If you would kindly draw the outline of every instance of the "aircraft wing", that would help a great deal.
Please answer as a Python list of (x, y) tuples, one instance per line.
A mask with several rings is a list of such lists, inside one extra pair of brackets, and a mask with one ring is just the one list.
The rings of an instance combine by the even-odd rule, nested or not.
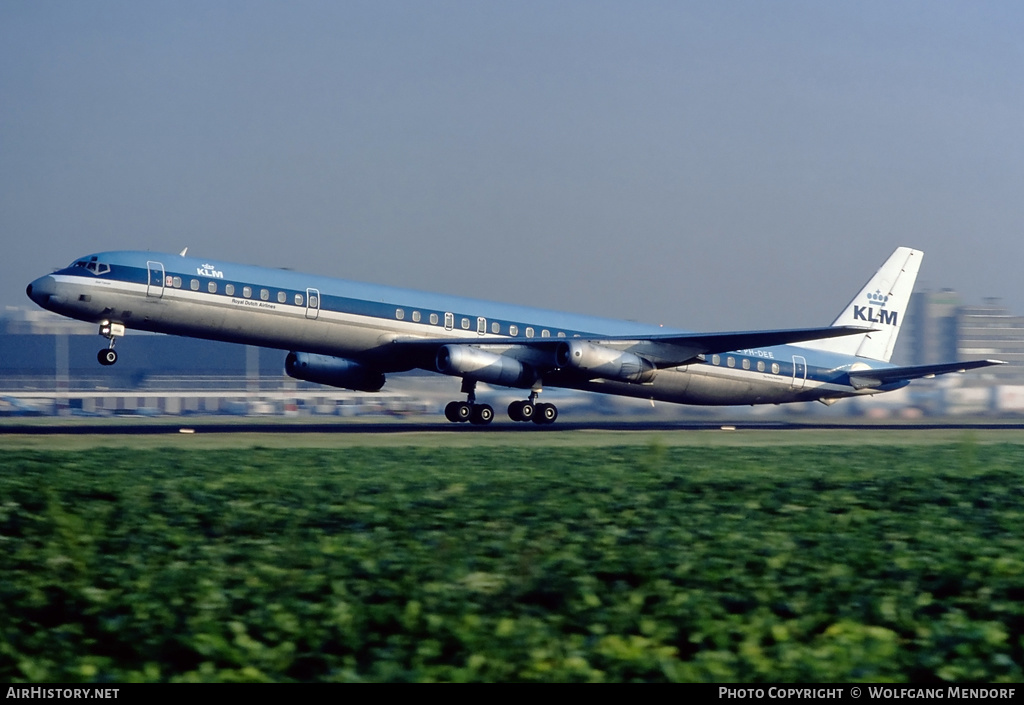
[(586, 341), (612, 348), (629, 351), (647, 358), (658, 368), (676, 367), (692, 361), (700, 354), (710, 354), (758, 348), (830, 338), (861, 334), (872, 330), (857, 326), (829, 326), (831, 327), (731, 332), (705, 334), (659, 335), (644, 338), (628, 337), (593, 338)]
[(997, 360), (976, 360), (928, 365), (894, 367), (870, 370), (857, 370), (849, 373), (851, 385), (856, 389), (875, 388), (888, 384), (922, 378), (929, 378), (941, 374), (957, 372), (963, 372), (968, 370), (1007, 363)]
[(391, 342), (391, 354), (397, 357), (413, 360), (422, 366), (426, 360), (431, 360), (441, 346), (464, 345), (490, 350), (524, 362), (552, 366), (553, 355), (559, 344), (575, 340), (633, 353), (647, 359), (657, 368), (672, 368), (692, 362), (698, 355), (718, 353), (860, 334), (873, 330), (857, 326), (829, 326), (830, 327), (712, 333), (674, 334), (643, 336), (598, 336), (574, 338), (539, 338), (482, 336), (475, 338), (449, 338), (433, 339), (397, 338)]

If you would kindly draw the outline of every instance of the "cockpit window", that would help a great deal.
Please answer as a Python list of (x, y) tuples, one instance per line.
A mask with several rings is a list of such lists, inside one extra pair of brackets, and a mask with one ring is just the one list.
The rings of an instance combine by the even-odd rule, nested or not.
[(110, 270), (110, 265), (97, 261), (96, 258), (93, 258), (87, 262), (83, 260), (74, 263), (73, 267), (78, 268), (84, 268), (97, 275), (107, 274)]

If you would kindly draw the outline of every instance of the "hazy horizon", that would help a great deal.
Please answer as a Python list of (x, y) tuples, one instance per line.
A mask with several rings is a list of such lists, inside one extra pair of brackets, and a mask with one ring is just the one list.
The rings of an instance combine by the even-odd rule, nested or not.
[(8, 2), (0, 5), (0, 221), (7, 252), (0, 262), (0, 306), (33, 306), (23, 292), (28, 281), (85, 253), (114, 249), (146, 249), (241, 262), (699, 330), (826, 325), (897, 245), (926, 251), (918, 287), (957, 290), (967, 304), (994, 296), (1013, 312), (1024, 313), (1019, 263), (1024, 252), (1024, 43), (1024, 6), (1011, 3), (929, 2), (812, 3), (544, 2)]

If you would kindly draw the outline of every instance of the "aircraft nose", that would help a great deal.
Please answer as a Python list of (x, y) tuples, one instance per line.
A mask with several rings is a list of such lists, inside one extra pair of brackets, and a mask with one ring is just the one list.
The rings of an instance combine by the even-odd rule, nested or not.
[(27, 296), (38, 305), (45, 308), (51, 298), (56, 292), (56, 281), (51, 275), (46, 275), (35, 280), (28, 285), (26, 289)]

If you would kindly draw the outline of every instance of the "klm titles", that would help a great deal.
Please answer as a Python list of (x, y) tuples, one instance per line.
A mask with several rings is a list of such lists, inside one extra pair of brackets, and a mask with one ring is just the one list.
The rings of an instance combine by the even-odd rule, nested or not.
[(865, 296), (869, 300), (869, 305), (865, 306), (854, 305), (854, 319), (872, 323), (878, 323), (895, 326), (898, 325), (898, 312), (885, 310), (889, 297), (876, 290), (876, 293), (869, 293)]
[(197, 267), (197, 274), (201, 276), (213, 278), (223, 278), (224, 276), (222, 271), (218, 270), (211, 264), (204, 264), (200, 267)]
[(894, 311), (888, 311), (884, 309), (875, 310), (874, 307), (853, 305), (854, 318), (860, 320), (872, 323), (878, 323), (895, 326), (898, 325), (898, 312)]

